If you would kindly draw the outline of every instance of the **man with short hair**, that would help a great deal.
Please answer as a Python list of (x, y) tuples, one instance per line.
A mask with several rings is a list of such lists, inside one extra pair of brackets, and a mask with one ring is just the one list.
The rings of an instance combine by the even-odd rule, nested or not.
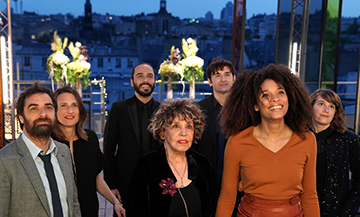
[(113, 103), (110, 110), (107, 120), (104, 133), (104, 154), (110, 165), (109, 167), (104, 169), (104, 177), (110, 188), (119, 199), (120, 196), (126, 210), (127, 191), (128, 183), (131, 177), (134, 168), (138, 158), (147, 153), (154, 150), (159, 147), (159, 143), (154, 140), (151, 134), (147, 129), (150, 122), (151, 115), (156, 111), (160, 103), (154, 100), (152, 95), (156, 84), (154, 69), (148, 63), (139, 63), (132, 69), (131, 76), (131, 85), (134, 87), (135, 95), (131, 98)]
[(223, 169), (223, 159), (226, 140), (219, 124), (219, 114), (224, 104), (229, 91), (233, 84), (236, 78), (235, 73), (235, 69), (232, 63), (226, 60), (218, 58), (214, 58), (205, 71), (208, 78), (209, 85), (213, 88), (213, 94), (205, 98), (198, 103), (201, 108), (205, 111), (206, 115), (205, 127), (201, 139), (194, 145), (194, 149), (208, 157), (217, 173), (220, 183)]
[(47, 87), (40, 86), (36, 83), (19, 94), (16, 105), (18, 119), (20, 122), (23, 132), (17, 140), (4, 147), (0, 152), (0, 216), (33, 217), (72, 217), (81, 216), (74, 179), (72, 162), (69, 148), (64, 144), (52, 140), (50, 137), (55, 121), (55, 115), (57, 108), (57, 104), (52, 93)]

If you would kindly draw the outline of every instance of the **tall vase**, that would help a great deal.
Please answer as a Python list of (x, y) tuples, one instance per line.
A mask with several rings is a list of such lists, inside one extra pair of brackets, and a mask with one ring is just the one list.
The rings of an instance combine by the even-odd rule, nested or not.
[(79, 78), (77, 78), (76, 85), (76, 89), (80, 96), (81, 98), (82, 96), (82, 86), (81, 79)]
[(171, 76), (168, 76), (167, 91), (167, 99), (172, 99), (173, 97), (172, 81), (172, 80)]
[(190, 83), (189, 94), (189, 98), (191, 99), (195, 99), (195, 72), (193, 72), (192, 75), (192, 83)]

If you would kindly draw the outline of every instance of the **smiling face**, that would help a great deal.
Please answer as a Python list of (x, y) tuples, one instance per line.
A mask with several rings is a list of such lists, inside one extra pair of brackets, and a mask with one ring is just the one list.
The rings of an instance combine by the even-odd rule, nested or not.
[(45, 93), (35, 93), (26, 98), (24, 102), (24, 112), (23, 110), (24, 115), (19, 115), (19, 119), (22, 124), (24, 124), (23, 130), (26, 135), (34, 138), (41, 139), (45, 139), (49, 137), (53, 129), (55, 117), (55, 109), (52, 101), (49, 95)]
[(135, 92), (141, 96), (146, 97), (151, 95), (155, 87), (155, 75), (153, 70), (152, 67), (146, 64), (141, 64), (143, 65), (138, 65), (134, 70), (133, 80), (132, 78), (131, 80), (131, 84), (134, 88)]
[(325, 129), (329, 127), (335, 115), (336, 110), (336, 106), (332, 103), (329, 102), (325, 100), (319, 95), (316, 100), (313, 106), (313, 122), (315, 126), (320, 129)]
[(171, 124), (168, 129), (167, 129), (162, 133), (161, 137), (164, 141), (164, 146), (168, 153), (184, 152), (186, 151), (191, 147), (194, 136), (194, 126), (192, 121), (187, 121), (178, 117), (176, 117)]
[(276, 83), (273, 79), (266, 79), (261, 85), (261, 92), (258, 99), (257, 98), (257, 103), (254, 107), (255, 111), (260, 111), (261, 120), (283, 120), (288, 110), (288, 98), (286, 92), (284, 88), (281, 84)]
[(224, 66), (224, 67), (221, 71), (220, 69), (215, 72), (215, 73), (211, 75), (211, 79), (208, 78), (209, 85), (213, 88), (213, 91), (217, 93), (224, 94), (228, 92), (233, 84), (235, 79), (235, 77), (231, 72), (228, 66)]
[(57, 101), (58, 106), (57, 117), (58, 121), (60, 124), (60, 126), (70, 127), (74, 127), (74, 129), (76, 125), (79, 121), (79, 110), (78, 103), (74, 95), (66, 92), (59, 95), (58, 94)]

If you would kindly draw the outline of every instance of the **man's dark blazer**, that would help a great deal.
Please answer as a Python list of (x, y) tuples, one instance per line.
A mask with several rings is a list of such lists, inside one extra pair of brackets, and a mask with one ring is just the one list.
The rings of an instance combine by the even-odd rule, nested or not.
[[(156, 151), (147, 154), (139, 159), (134, 170), (128, 190), (129, 191), (128, 200), (127, 217), (144, 217), (167, 216), (169, 212), (172, 197), (171, 195), (162, 193), (164, 189), (160, 187), (161, 181), (170, 177), (176, 184), (177, 180), (168, 163), (164, 147), (162, 146)], [(201, 203), (201, 217), (210, 217), (215, 216), (215, 212), (216, 208), (219, 191), (215, 171), (211, 166), (209, 160), (204, 156), (191, 149), (186, 152), (188, 167), (188, 178), (193, 181), (196, 187), (199, 191)]]
[[(104, 169), (104, 176), (105, 180), (111, 189), (118, 189), (125, 205), (126, 203), (127, 188), (132, 172), (137, 160), (143, 155), (142, 150), (142, 146), (140, 142), (139, 123), (137, 112), (136, 96), (125, 100), (113, 103), (106, 124), (104, 134), (104, 154), (109, 163), (109, 167)], [(152, 143), (154, 147), (150, 147), (150, 151), (155, 150), (160, 144), (154, 140)], [(159, 102), (155, 101), (153, 103), (153, 112), (156, 111), (160, 104)]]
[(209, 159), (213, 166), (216, 171), (217, 166), (218, 152), (218, 143), (217, 138), (218, 136), (216, 132), (216, 126), (218, 122), (214, 117), (214, 106), (213, 102), (214, 98), (213, 94), (198, 102), (198, 104), (203, 111), (206, 116), (205, 125), (205, 126), (201, 139), (196, 142), (198, 143), (193, 145), (194, 150), (195, 150), (209, 158)]
[[(5, 146), (0, 152), (0, 217), (51, 217), (50, 209), (44, 186), (37, 168), (28, 148), (20, 136), (16, 141)], [(76, 217), (81, 216), (80, 211), (80, 207), (78, 202), (76, 186), (75, 184), (70, 149), (64, 144), (54, 141), (57, 149), (57, 158), (65, 181), (67, 193), (68, 213), (68, 217)]]

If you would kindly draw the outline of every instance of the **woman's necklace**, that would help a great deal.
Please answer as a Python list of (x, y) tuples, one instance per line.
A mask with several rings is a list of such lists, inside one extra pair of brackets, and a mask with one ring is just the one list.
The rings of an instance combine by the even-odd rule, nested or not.
[(185, 163), (185, 167), (182, 177), (180, 174), (177, 170), (176, 168), (169, 158), (167, 157), (168, 160), (172, 166), (175, 170), (178, 175), (180, 176), (181, 180), (181, 184), (180, 188), (184, 188), (183, 182), (183, 178), (185, 174), (187, 166), (187, 163)]

